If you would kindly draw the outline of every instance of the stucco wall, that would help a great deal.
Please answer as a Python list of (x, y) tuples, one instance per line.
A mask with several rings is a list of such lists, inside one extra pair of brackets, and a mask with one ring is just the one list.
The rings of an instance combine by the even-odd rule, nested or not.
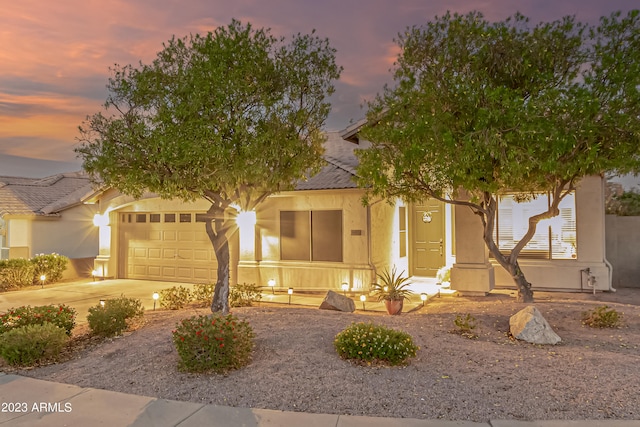
[[(240, 260), (238, 271), (240, 282), (256, 283), (260, 286), (267, 286), (268, 281), (273, 278), (276, 282), (276, 288), (313, 289), (340, 289), (343, 282), (349, 283), (350, 288), (361, 289), (370, 285), (373, 269), (369, 262), (369, 250), (367, 240), (367, 209), (361, 204), (362, 190), (333, 190), (331, 191), (308, 191), (288, 192), (270, 197), (256, 209), (257, 221), (254, 229), (240, 229), (240, 240), (246, 246), (240, 248)], [(280, 251), (280, 211), (306, 211), (308, 210), (342, 210), (342, 228), (343, 262), (307, 261), (289, 261), (281, 260)], [(250, 233), (249, 238), (244, 237), (242, 233)]]
[(607, 258), (613, 266), (613, 287), (640, 287), (640, 217), (606, 215), (606, 250)]
[(59, 218), (39, 218), (32, 223), (32, 255), (43, 253), (50, 253), (55, 252), (73, 259), (97, 256), (98, 250), (98, 229), (93, 224), (93, 217), (95, 210), (92, 206), (80, 205), (63, 211)]

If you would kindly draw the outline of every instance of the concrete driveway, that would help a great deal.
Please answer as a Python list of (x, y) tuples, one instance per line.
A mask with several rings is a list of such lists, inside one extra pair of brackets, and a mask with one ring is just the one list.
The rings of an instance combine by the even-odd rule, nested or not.
[(0, 313), (4, 313), (11, 308), (27, 305), (36, 306), (52, 304), (66, 304), (77, 310), (76, 324), (85, 324), (89, 308), (98, 304), (100, 300), (122, 296), (140, 299), (146, 310), (153, 310), (153, 293), (174, 286), (184, 286), (191, 290), (195, 285), (184, 283), (147, 281), (143, 280), (115, 279), (114, 280), (94, 281), (86, 280), (45, 285), (43, 289), (37, 286), (17, 291), (11, 291), (0, 294)]

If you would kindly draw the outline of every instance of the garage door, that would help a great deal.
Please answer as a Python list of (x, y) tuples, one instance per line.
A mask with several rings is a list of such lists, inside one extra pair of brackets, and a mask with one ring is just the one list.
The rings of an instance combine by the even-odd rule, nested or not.
[(160, 213), (122, 212), (119, 216), (119, 234), (120, 260), (119, 273), (120, 277), (135, 279), (149, 279), (165, 281), (185, 281), (199, 283), (215, 281), (217, 266), (212, 246), (206, 233), (204, 223), (200, 221), (200, 214), (193, 212), (164, 212)]

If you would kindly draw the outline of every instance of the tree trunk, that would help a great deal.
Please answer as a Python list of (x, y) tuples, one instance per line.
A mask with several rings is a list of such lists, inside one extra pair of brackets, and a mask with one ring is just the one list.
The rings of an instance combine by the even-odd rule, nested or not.
[(224, 208), (212, 205), (207, 214), (208, 217), (205, 223), (207, 235), (212, 243), (217, 262), (217, 278), (210, 310), (215, 313), (220, 312), (224, 315), (229, 314), (229, 301), (230, 257), (228, 240), (226, 232), (228, 227), (225, 227), (224, 220)]
[(530, 303), (534, 301), (532, 287), (531, 283), (527, 281), (516, 260), (515, 264), (510, 264), (508, 270), (511, 274), (514, 281), (517, 286), (518, 290), (518, 294), (517, 301), (519, 302)]

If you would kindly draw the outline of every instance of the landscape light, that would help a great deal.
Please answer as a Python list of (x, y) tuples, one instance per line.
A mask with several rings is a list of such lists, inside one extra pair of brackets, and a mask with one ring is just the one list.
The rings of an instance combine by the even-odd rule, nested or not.
[(40, 276), (41, 285), (42, 289), (46, 280), (46, 274), (45, 276), (44, 274)]
[(103, 307), (105, 306), (105, 301), (104, 299), (100, 299), (99, 302), (100, 306)]
[(344, 294), (346, 297), (346, 293), (349, 288), (349, 287), (348, 283), (344, 282), (343, 282), (341, 286)]
[(421, 297), (423, 308), (425, 305), (426, 300), (427, 302), (428, 295), (425, 293), (421, 293), (420, 295), (420, 299)]
[(268, 281), (268, 285), (272, 290), (272, 294), (275, 294), (275, 291), (274, 291), (276, 283), (275, 279), (269, 279)]
[(360, 301), (362, 302), (363, 307), (363, 311), (366, 311), (365, 303), (366, 299), (366, 295), (362, 294), (360, 297)]
[(291, 288), (288, 288), (289, 302), (289, 306), (291, 303), (291, 296), (293, 293), (293, 288), (289, 287)]
[(156, 308), (156, 302), (159, 298), (160, 297), (158, 293), (159, 292), (154, 292), (152, 296), (153, 300), (153, 308), (154, 312)]

